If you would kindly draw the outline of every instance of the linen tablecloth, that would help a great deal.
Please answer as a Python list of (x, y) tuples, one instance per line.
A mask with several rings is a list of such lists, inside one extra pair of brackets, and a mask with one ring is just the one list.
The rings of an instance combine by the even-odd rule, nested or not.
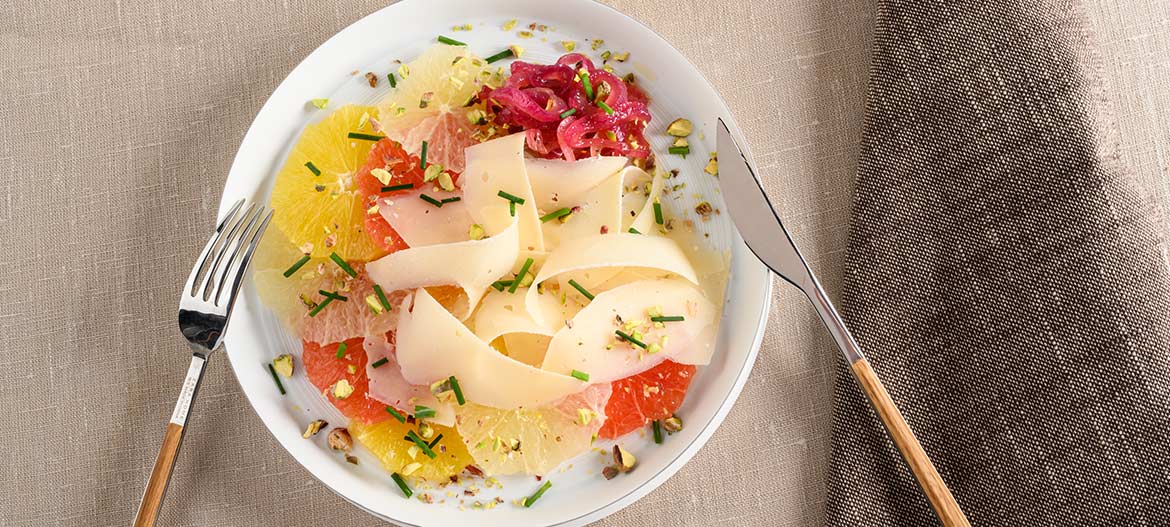
[[(299, 0), (205, 3), (171, 0), (11, 0), (0, 7), (0, 169), (5, 175), (0, 200), (0, 443), (0, 525), (122, 525), (132, 518), (187, 362), (174, 326), (175, 295), (212, 223), (222, 183), (243, 133), (269, 93), (303, 56), (344, 26), (387, 4), (382, 1), (347, 0), (324, 3)], [(864, 0), (731, 2), (613, 0), (609, 3), (652, 27), (692, 60), (724, 95), (754, 148), (762, 179), (828, 290), (839, 291), (861, 130), (874, 5)], [(675, 525), (821, 525), (824, 515), (835, 356), (821, 326), (796, 292), (777, 286), (770, 326), (754, 371), (736, 406), (709, 444), (671, 480), (641, 501), (600, 523), (620, 527)], [(212, 359), (160, 522), (165, 525), (379, 525), (315, 481), (276, 444), (247, 404), (223, 356)], [(1119, 123), (1120, 150), (1149, 191), (1170, 202), (1170, 5), (1154, 0), (1087, 3)]]

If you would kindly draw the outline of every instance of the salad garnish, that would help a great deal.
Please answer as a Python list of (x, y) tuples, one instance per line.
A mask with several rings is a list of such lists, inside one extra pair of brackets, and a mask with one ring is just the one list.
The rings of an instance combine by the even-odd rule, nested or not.
[(384, 138), (384, 136), (378, 135), (359, 132), (349, 132), (347, 135), (348, 138), (369, 141), (378, 141)]
[(351, 277), (357, 277), (357, 272), (342, 258), (335, 252), (330, 254), (330, 259), (334, 262), (347, 274)]
[(463, 42), (447, 37), (443, 35), (439, 35), (437, 38), (438, 42), (448, 45), (457, 46), (466, 46), (467, 44)]
[(285, 395), (286, 393), (285, 389), (277, 374), (276, 370), (272, 364), (267, 364), (268, 368), (270, 372), (271, 376), (275, 383), (281, 395)]
[(587, 289), (582, 286), (574, 279), (569, 279), (568, 283), (581, 294), (591, 301), (595, 299), (594, 295), (590, 293)]
[(307, 263), (309, 262), (311, 258), (309, 254), (306, 254), (296, 262), (285, 271), (284, 271), (283, 275), (286, 279), (290, 277), (300, 269)]
[[(395, 419), (401, 423), (406, 423), (406, 417), (400, 412), (396, 409), (391, 406), (386, 406), (386, 411)], [(382, 360), (383, 361), (387, 360), (384, 357)]]
[(524, 507), (528, 508), (532, 506), (551, 486), (553, 482), (546, 480), (539, 488), (536, 492), (525, 499), (523, 503)]
[(348, 347), (346, 342), (341, 342), (339, 345), (337, 350), (335, 354), (335, 359), (344, 359)]
[(571, 370), (570, 376), (579, 380), (586, 382), (588, 382), (590, 378), (589, 374), (578, 370)]
[(409, 499), (413, 495), (413, 491), (407, 484), (399, 473), (395, 472), (390, 476), (400, 489), (405, 498)]
[(305, 163), (306, 168), (316, 176), (320, 176), (321, 175), (321, 171), (310, 161)]
[(401, 184), (381, 187), (381, 192), (391, 192), (403, 190), (409, 190), (414, 188), (416, 186), (412, 183), (404, 183), (406, 184)]

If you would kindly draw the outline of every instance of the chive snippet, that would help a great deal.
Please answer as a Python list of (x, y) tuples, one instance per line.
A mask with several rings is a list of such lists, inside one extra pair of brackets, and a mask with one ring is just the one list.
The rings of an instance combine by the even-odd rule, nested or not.
[(612, 115), (616, 112), (603, 101), (600, 100), (595, 103), (608, 115)]
[(355, 139), (371, 141), (379, 141), (385, 137), (380, 135), (379, 135), (356, 132), (348, 132), (347, 137), (351, 139)]
[(629, 233), (636, 234), (642, 234), (642, 233), (633, 227), (630, 227), (628, 230)]
[(540, 221), (543, 223), (553, 220), (558, 219), (562, 217), (567, 216), (573, 212), (570, 208), (562, 208), (557, 210), (540, 217)]
[(435, 410), (426, 406), (416, 405), (415, 409), (414, 416), (419, 419), (427, 418), (431, 418), (435, 416), (436, 412)]
[(452, 390), (456, 397), (457, 403), (462, 406), (466, 403), (466, 401), (460, 386), (455, 376), (450, 376), (448, 380)]
[(444, 44), (455, 46), (466, 46), (466, 43), (447, 37), (443, 35), (439, 35), (437, 38), (437, 41)]
[(525, 199), (514, 195), (504, 191), (500, 190), (497, 195), (502, 198), (519, 205), (524, 205)]
[(684, 156), (689, 154), (690, 150), (689, 146), (679, 146), (677, 147), (673, 146), (668, 148), (668, 152), (671, 154), (680, 155)]
[(509, 212), (511, 217), (515, 217), (516, 213), (516, 203), (514, 202), (509, 202)]
[(514, 56), (514, 53), (511, 48), (509, 48), (490, 56), (485, 59), (485, 62), (488, 64)]
[(430, 458), (435, 458), (436, 456), (435, 452), (430, 448), (429, 444), (416, 434), (414, 430), (409, 430), (406, 438), (413, 442)]
[(620, 338), (632, 344), (641, 348), (646, 349), (647, 345), (643, 342), (624, 332), (620, 330), (615, 330), (615, 334)]
[(327, 297), (308, 313), (309, 317), (314, 317), (330, 303), (333, 301), (333, 297)]
[(582, 381), (587, 382), (589, 381), (590, 376), (588, 373), (582, 372), (578, 370), (572, 370), (570, 376)]
[(427, 167), (428, 141), (424, 140), (421, 144), (420, 161), (420, 168), (425, 170)]
[(515, 293), (520, 284), (534, 262), (533, 258), (527, 258), (513, 282), (509, 287), (509, 293)]
[(684, 316), (678, 315), (680, 316), (653, 316), (649, 318), (653, 322), (680, 322), (685, 320)]
[(388, 192), (413, 189), (415, 185), (412, 183), (403, 184), (388, 186), (384, 186), (381, 188), (381, 192)]
[(560, 114), (560, 118), (565, 118), (570, 116), (576, 113), (578, 111), (574, 108), (572, 108)]
[(383, 308), (387, 311), (391, 310), (390, 304), (383, 290), (380, 285), (376, 284), (373, 287), (373, 288), (378, 299)]
[(461, 201), (461, 197), (455, 196), (457, 197), (454, 197), (442, 199), (440, 203), (443, 204), (451, 203)]
[(305, 165), (314, 175), (315, 176), (319, 176), (321, 175), (321, 171), (310, 161), (305, 163)]
[(389, 83), (392, 88), (396, 88), (396, 81), (397, 83), (395, 76), (393, 72), (391, 72), (387, 74), (387, 78)]
[(653, 204), (653, 208), (655, 220), (657, 224), (662, 225), (664, 224), (664, 219), (662, 210), (660, 202), (656, 200)]
[(406, 417), (396, 409), (391, 406), (387, 406), (386, 410), (390, 415), (401, 423), (406, 423)]
[(594, 89), (590, 81), (589, 73), (586, 71), (582, 71), (578, 73), (578, 77), (582, 84), (587, 98), (589, 101), (593, 101), (595, 97)]
[(652, 422), (653, 439), (656, 444), (663, 444), (663, 439), (661, 425), (660, 421), (656, 420)]
[(335, 358), (339, 359), (343, 359), (346, 353), (348, 347), (347, 343), (343, 341), (339, 344), (337, 352), (335, 354)]
[(281, 395), (285, 395), (286, 391), (275, 370), (274, 366), (270, 362), (267, 366), (274, 381)]
[(284, 271), (283, 275), (285, 278), (289, 278), (308, 262), (310, 259), (310, 255), (306, 254), (301, 259), (296, 262), (285, 271)]
[(420, 199), (427, 202), (436, 207), (442, 207), (443, 203), (428, 195), (424, 194), (420, 194)]
[(396, 472), (391, 476), (405, 497), (405, 498), (409, 498), (412, 496), (413, 492), (404, 480), (401, 475)]
[(336, 252), (332, 252), (330, 256), (331, 261), (332, 260), (347, 274), (352, 277), (357, 277), (356, 271), (346, 263)]
[(324, 290), (317, 291), (323, 296), (331, 298), (335, 300), (344, 301), (348, 301), (348, 297), (338, 294), (340, 293)]
[(433, 450), (435, 446), (439, 443), (443, 436), (444, 435), (440, 433), (428, 444), (428, 448), (429, 447)]
[(591, 301), (596, 297), (592, 294), (577, 282), (573, 279), (570, 279), (568, 283), (571, 286), (584, 296)]
[(533, 494), (525, 499), (524, 504), (525, 508), (530, 508), (551, 486), (551, 480), (546, 480), (542, 486)]
[(371, 366), (372, 368), (376, 368), (380, 367), (384, 365), (388, 362), (388, 358), (384, 357), (372, 363)]

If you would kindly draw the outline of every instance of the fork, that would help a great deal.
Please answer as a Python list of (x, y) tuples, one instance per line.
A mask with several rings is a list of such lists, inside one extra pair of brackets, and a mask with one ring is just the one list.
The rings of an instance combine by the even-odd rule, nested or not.
[(184, 434), (190, 409), (202, 379), (206, 362), (212, 353), (221, 346), (225, 330), (243, 280), (257, 246), (272, 216), (272, 211), (263, 206), (251, 205), (241, 213), (245, 200), (239, 200), (226, 213), (203, 250), (183, 289), (179, 304), (178, 317), (181, 332), (188, 342), (192, 352), (191, 362), (134, 521), (134, 527), (153, 526), (157, 519)]

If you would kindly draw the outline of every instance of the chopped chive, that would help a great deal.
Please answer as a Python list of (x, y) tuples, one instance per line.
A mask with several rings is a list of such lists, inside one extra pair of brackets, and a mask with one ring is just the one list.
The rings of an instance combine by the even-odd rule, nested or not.
[(519, 205), (524, 205), (525, 199), (514, 195), (504, 191), (500, 190), (497, 195), (502, 198)]
[(389, 83), (392, 88), (395, 88), (397, 82), (395, 76), (393, 72), (391, 72), (387, 74), (387, 78)]
[(516, 203), (514, 202), (509, 202), (509, 209), (510, 215), (511, 217), (515, 217), (516, 211)]
[(514, 53), (510, 47), (498, 53), (493, 55), (486, 58), (485, 61), (488, 64), (494, 63), (494, 62), (514, 56)]
[(406, 498), (410, 498), (412, 496), (413, 492), (404, 480), (401, 475), (396, 472), (391, 476), (394, 481), (398, 486)]
[(439, 443), (443, 436), (444, 435), (440, 433), (428, 444), (428, 448), (429, 447), (433, 450), (435, 446)]
[(305, 165), (314, 175), (315, 176), (319, 176), (321, 175), (321, 171), (310, 161), (311, 162), (306, 162)]
[(562, 208), (547, 214), (539, 218), (542, 223), (557, 219), (571, 214), (572, 210), (569, 208)]
[(308, 313), (309, 317), (314, 317), (322, 310), (333, 301), (333, 297), (327, 297)]
[(435, 458), (436, 456), (435, 452), (431, 449), (427, 442), (417, 435), (413, 429), (407, 432), (407, 439), (413, 442), (430, 458)]
[(662, 225), (664, 224), (664, 219), (662, 210), (661, 205), (659, 201), (655, 201), (653, 204), (653, 208), (655, 220), (657, 224)]
[(274, 381), (281, 395), (285, 395), (286, 391), (275, 370), (274, 366), (270, 362), (267, 366)]
[(342, 301), (347, 301), (348, 297), (338, 294), (340, 293), (323, 290), (317, 291), (323, 296), (333, 298), (331, 299)]
[(509, 293), (515, 293), (520, 284), (534, 262), (533, 258), (527, 258), (513, 282), (509, 287)]
[[(396, 409), (390, 406), (386, 406), (386, 411), (392, 415), (392, 417), (399, 421), (401, 423), (406, 423), (406, 417)], [(387, 360), (384, 357), (382, 360), (383, 361)]]
[(435, 410), (426, 406), (416, 405), (414, 414), (416, 418), (421, 419), (426, 418), (430, 418), (435, 416), (436, 412)]
[(343, 359), (346, 353), (348, 346), (346, 342), (341, 342), (338, 347), (337, 351), (335, 354), (335, 358), (339, 359)]
[(466, 401), (459, 384), (455, 376), (450, 376), (448, 381), (459, 405), (464, 405)]
[(460, 201), (462, 199), (459, 197), (453, 197), (451, 198), (446, 198), (441, 200), (441, 204), (444, 204), (456, 202)]
[(570, 375), (575, 378), (585, 382), (589, 381), (590, 376), (588, 373), (582, 372), (578, 370), (572, 370)]
[(388, 358), (384, 357), (380, 359), (379, 359), (371, 364), (371, 368), (376, 368), (380, 367), (388, 362)]
[(570, 116), (576, 113), (578, 111), (574, 108), (566, 111), (560, 114), (560, 118), (565, 118)]
[(590, 81), (589, 74), (587, 71), (582, 71), (578, 73), (578, 77), (582, 83), (586, 96), (589, 101), (593, 101), (595, 97), (594, 89)]
[(600, 100), (596, 102), (597, 106), (601, 108), (606, 114), (611, 115), (615, 113), (613, 109), (604, 102)]
[(373, 287), (373, 288), (378, 299), (383, 308), (388, 311), (392, 309), (380, 285), (376, 284)]
[(649, 319), (654, 322), (680, 322), (685, 320), (684, 316), (653, 316)]
[(355, 139), (373, 141), (379, 141), (385, 137), (380, 135), (362, 133), (358, 132), (349, 132), (347, 136), (351, 139)]
[(284, 271), (283, 275), (285, 278), (289, 278), (308, 262), (310, 259), (310, 255), (306, 254), (301, 259), (296, 262), (285, 271)]
[(642, 233), (633, 227), (630, 227), (628, 230), (629, 233), (636, 234), (642, 234)]
[(438, 200), (425, 194), (420, 194), (419, 198), (437, 207), (442, 207), (443, 203)]
[(425, 170), (427, 167), (428, 141), (424, 140), (421, 144), (420, 161), (420, 168)]
[(546, 480), (542, 486), (533, 494), (524, 500), (524, 505), (527, 509), (533, 505), (551, 486), (551, 480)]
[(491, 284), (492, 287), (501, 292), (513, 283), (513, 280), (500, 280), (502, 281), (497, 281)]
[(682, 155), (684, 156), (689, 154), (690, 150), (689, 146), (681, 146), (675, 147), (673, 146), (668, 148), (668, 152), (671, 154)]
[(643, 342), (620, 330), (615, 330), (615, 334), (620, 338), (628, 342), (641, 348), (646, 349), (647, 345)]
[(572, 278), (568, 282), (570, 286), (571, 286), (584, 296), (591, 301), (596, 297), (592, 294)]
[(412, 183), (402, 184), (389, 186), (385, 186), (381, 188), (381, 192), (388, 192), (413, 189), (415, 185)]
[(466, 46), (466, 43), (456, 40), (450, 38), (442, 35), (437, 36), (437, 41), (444, 44), (455, 46)]
[(357, 277), (356, 271), (347, 263), (335, 252), (330, 254), (330, 259), (334, 261), (337, 265), (351, 277)]
[(660, 421), (656, 420), (652, 422), (653, 439), (656, 444), (662, 444), (663, 440), (662, 431)]

